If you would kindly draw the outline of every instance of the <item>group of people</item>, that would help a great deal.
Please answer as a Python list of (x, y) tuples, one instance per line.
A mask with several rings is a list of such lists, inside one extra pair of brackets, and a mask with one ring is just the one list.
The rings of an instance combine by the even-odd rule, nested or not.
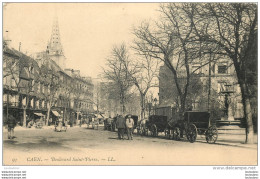
[(131, 117), (131, 115), (128, 115), (126, 119), (121, 115), (120, 114), (117, 118), (116, 125), (118, 129), (118, 139), (120, 140), (124, 140), (124, 134), (126, 130), (127, 134), (128, 140), (133, 140), (133, 133), (134, 121)]
[(87, 123), (87, 127), (88, 129), (91, 124), (93, 129), (97, 129), (98, 131), (99, 125), (99, 119), (95, 117), (93, 118), (86, 118), (85, 121), (86, 125)]

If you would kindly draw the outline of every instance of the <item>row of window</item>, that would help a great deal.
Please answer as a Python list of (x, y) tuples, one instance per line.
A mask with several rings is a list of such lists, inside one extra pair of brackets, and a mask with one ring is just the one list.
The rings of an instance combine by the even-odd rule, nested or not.
[[(216, 74), (229, 74), (228, 65), (225, 61), (224, 63), (220, 63), (216, 65), (213, 65), (211, 68), (213, 73)], [(198, 74), (202, 73), (202, 68), (199, 67), (201, 67), (200, 64), (194, 64), (192, 67), (192, 71), (196, 71), (193, 73)]]
[[(13, 95), (3, 94), (3, 103), (6, 104), (8, 103), (11, 106), (15, 106), (17, 107), (21, 106), (26, 106), (28, 98), (24, 96), (23, 97), (19, 95)], [(77, 107), (81, 109), (88, 109), (92, 107), (91, 103), (81, 102), (76, 103), (75, 101), (66, 102), (63, 100), (58, 100), (58, 101), (55, 105), (55, 107), (69, 107), (74, 108), (74, 104), (76, 104)], [(48, 103), (46, 103), (44, 99), (30, 98), (29, 99), (28, 108), (44, 109), (48, 107)], [(9, 103), (8, 100), (8, 96), (9, 98)]]

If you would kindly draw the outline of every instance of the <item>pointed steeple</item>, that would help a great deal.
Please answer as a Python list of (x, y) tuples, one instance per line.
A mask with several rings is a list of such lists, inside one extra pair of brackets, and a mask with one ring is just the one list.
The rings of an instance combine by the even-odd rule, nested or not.
[(57, 15), (54, 20), (53, 26), (52, 29), (51, 37), (48, 45), (49, 51), (49, 53), (53, 55), (56, 54), (63, 55), (63, 49), (61, 44), (60, 35), (58, 20)]
[(48, 43), (47, 50), (46, 50), (51, 59), (54, 60), (63, 70), (65, 67), (65, 57), (63, 51), (63, 49), (60, 38), (60, 33), (59, 29), (58, 18), (56, 14), (55, 12), (55, 15), (54, 20), (52, 28), (51, 37)]

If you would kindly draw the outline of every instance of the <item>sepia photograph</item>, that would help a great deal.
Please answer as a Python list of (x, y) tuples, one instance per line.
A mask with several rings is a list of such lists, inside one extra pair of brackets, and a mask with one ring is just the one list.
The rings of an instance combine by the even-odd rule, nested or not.
[(242, 178), (254, 177), (259, 178), (256, 169), (258, 163), (258, 2), (195, 2), (163, 2), (147, 3), (127, 2), (123, 3), (105, 2), (94, 3), (82, 2), (73, 3), (15, 2), (2, 2), (2, 166), (20, 166), (212, 166), (210, 170), (240, 170)]

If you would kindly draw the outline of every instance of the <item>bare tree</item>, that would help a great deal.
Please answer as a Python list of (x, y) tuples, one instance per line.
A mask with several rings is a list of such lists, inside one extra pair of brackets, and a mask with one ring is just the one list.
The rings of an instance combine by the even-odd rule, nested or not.
[(19, 58), (20, 59), (18, 61), (11, 58), (4, 58), (4, 77), (6, 77), (10, 76), (12, 78), (10, 78), (12, 82), (12, 88), (22, 95), (22, 99), (23, 119), (23, 127), (26, 127), (26, 111), (32, 99), (32, 95), (34, 94), (34, 89), (35, 81), (39, 78), (36, 72), (38, 68), (37, 62), (35, 61), (31, 58), (13, 49), (11, 53), (15, 53)]
[[(42, 95), (45, 97), (47, 106), (47, 110), (46, 125), (49, 125), (50, 114), (52, 107), (54, 107), (57, 102), (58, 99), (61, 92), (62, 81), (61, 83), (60, 78), (60, 77), (57, 71), (51, 66), (42, 65), (39, 71), (39, 72), (41, 79), (38, 85), (42, 85), (42, 89), (46, 89), (45, 90), (41, 90)], [(47, 90), (46, 88), (43, 84), (39, 84), (44, 81), (47, 85)]]
[(86, 100), (88, 94), (85, 91), (84, 87), (79, 82), (82, 80), (80, 76), (75, 76), (74, 79), (75, 82), (73, 83), (74, 85), (73, 90), (73, 94), (74, 106), (76, 109), (76, 121), (80, 120), (79, 119), (80, 114), (83, 108), (84, 108), (84, 104)]
[(130, 87), (133, 85), (131, 79), (130, 72), (131, 74), (133, 73), (127, 70), (129, 63), (130, 63), (127, 49), (125, 45), (121, 44), (118, 48), (118, 46), (113, 47), (111, 57), (107, 59), (107, 69), (104, 69), (104, 72), (105, 78), (114, 83), (119, 91), (119, 96), (121, 107), (121, 112), (124, 113), (126, 112), (126, 106), (125, 108), (126, 99), (126, 95)]
[(192, 21), (189, 20), (188, 16), (189, 14), (181, 8), (184, 5), (180, 4), (162, 4), (160, 8), (162, 15), (160, 22), (155, 22), (155, 25), (151, 25), (151, 23), (142, 23), (140, 27), (134, 29), (134, 34), (136, 37), (135, 44), (135, 48), (140, 55), (146, 55), (161, 61), (167, 66), (173, 75), (174, 81), (179, 99), (178, 104), (180, 104), (180, 117), (182, 118), (185, 111), (187, 107), (186, 101), (188, 93), (190, 89), (190, 82), (191, 76), (199, 69), (191, 70), (191, 64), (197, 61), (201, 64), (199, 68), (201, 68), (209, 63), (207, 62), (202, 62), (202, 56), (201, 49), (207, 46), (202, 47), (200, 41), (196, 40), (196, 35), (193, 28)]
[(65, 121), (71, 118), (68, 118), (67, 108), (69, 105), (72, 109), (74, 106), (74, 101), (73, 100), (75, 88), (75, 81), (72, 77), (68, 75), (64, 72), (63, 71), (59, 71), (60, 76), (59, 77), (60, 80), (59, 81), (57, 85), (61, 90), (57, 90), (56, 96), (59, 96), (62, 100), (62, 105), (64, 108), (63, 117), (63, 121)]
[(192, 8), (196, 13), (194, 16), (191, 11), (187, 9), (185, 9), (192, 24), (197, 36), (204, 42), (215, 44), (221, 48), (220, 53), (233, 61), (239, 85), (241, 89), (243, 106), (244, 106), (244, 115), (247, 121), (246, 140), (247, 143), (253, 143), (253, 131), (252, 114), (250, 102), (250, 93), (248, 77), (248, 63), (256, 60), (251, 59), (256, 57), (256, 52), (257, 44), (257, 31), (258, 27), (257, 22), (257, 4), (251, 3), (205, 3), (203, 4), (191, 4)]
[[(147, 93), (150, 89), (154, 87), (158, 87), (158, 74), (160, 62), (161, 61), (155, 60), (150, 56), (148, 55), (144, 55), (144, 58), (134, 58), (137, 60), (132, 61), (130, 67), (128, 67), (128, 70), (130, 70), (130, 73), (129, 73), (131, 77), (134, 84), (138, 90), (140, 95), (141, 119), (145, 118), (146, 101), (146, 97)], [(131, 74), (131, 70), (133, 73), (134, 69), (135, 71), (136, 72)]]
[(9, 110), (10, 94), (9, 89), (13, 90), (11, 91), (15, 91), (19, 94), (18, 92), (20, 91), (19, 84), (20, 83), (19, 74), (21, 70), (20, 67), (20, 58), (18, 55), (14, 55), (12, 51), (8, 48), (7, 44), (4, 40), (3, 43), (3, 53), (4, 51), (3, 60), (3, 84), (5, 89), (6, 87), (7, 91), (7, 97), (6, 114), (6, 118), (8, 121)]
[[(99, 81), (97, 81), (95, 85), (94, 90), (93, 98), (91, 100), (90, 98), (88, 99), (89, 101), (90, 102), (95, 106), (97, 114), (100, 114), (102, 117), (102, 112), (100, 112), (106, 110), (107, 106), (107, 102), (109, 93), (109, 90), (106, 90), (108, 86), (103, 83), (102, 83)], [(106, 92), (104, 91), (105, 89), (106, 91)]]

